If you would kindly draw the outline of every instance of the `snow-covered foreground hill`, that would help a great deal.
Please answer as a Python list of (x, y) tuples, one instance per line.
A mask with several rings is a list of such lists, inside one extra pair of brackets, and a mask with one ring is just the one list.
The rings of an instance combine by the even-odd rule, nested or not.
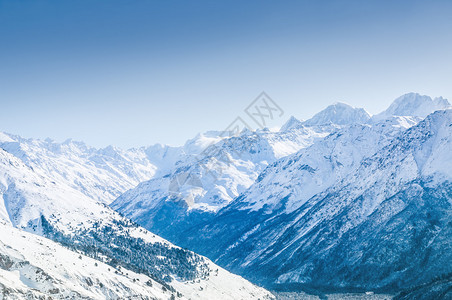
[(174, 281), (171, 285), (172, 289), (141, 273), (134, 272), (125, 268), (111, 266), (78, 252), (72, 251), (50, 240), (12, 227), (2, 221), (0, 225), (0, 283), (0, 299), (43, 299), (49, 297), (56, 299), (202, 299), (270, 299), (271, 295), (263, 290), (252, 285), (239, 277), (209, 263), (212, 272), (202, 280), (182, 281)]
[[(155, 296), (159, 299), (173, 294), (195, 299), (263, 299), (273, 297), (268, 292), (217, 266), (208, 259), (192, 252), (178, 247), (132, 223), (101, 202), (96, 201), (70, 187), (56, 183), (37, 172), (9, 153), (0, 148), (0, 183), (1, 199), (0, 216), (2, 220), (1, 239), (3, 246), (2, 261), (6, 262), (1, 266), (4, 286), (13, 289), (9, 292), (18, 295), (23, 292), (39, 295), (39, 291), (45, 294), (66, 293), (69, 286), (77, 299), (79, 294), (99, 299), (120, 298), (130, 294), (133, 298), (139, 295)], [(128, 284), (133, 278), (128, 275), (124, 278), (114, 275), (103, 274), (107, 264), (112, 270), (140, 278), (140, 283)], [(87, 268), (72, 259), (79, 256), (63, 247), (83, 254), (82, 261), (95, 265), (94, 258), (101, 268)], [(154, 286), (170, 292), (158, 292), (158, 288), (146, 290), (146, 277), (151, 278)], [(25, 231), (52, 239), (54, 243), (30, 234)], [(86, 275), (97, 270), (98, 274), (93, 274), (91, 280)], [(77, 279), (73, 287), (69, 285), (72, 279)], [(68, 270), (68, 264), (73, 264), (72, 268)], [(84, 258), (85, 254), (93, 259)], [(61, 246), (56, 246), (54, 242), (58, 242)], [(38, 291), (30, 291), (32, 287)], [(45, 257), (40, 261), (38, 257)]]
[(0, 299), (17, 299), (45, 297), (47, 295), (55, 298), (74, 299), (97, 299), (114, 298), (118, 299), (133, 296), (147, 298), (169, 299), (173, 293), (157, 282), (142, 274), (138, 274), (126, 269), (117, 269), (93, 259), (67, 249), (47, 239), (19, 230), (1, 222), (0, 227), (0, 285), (2, 293)]

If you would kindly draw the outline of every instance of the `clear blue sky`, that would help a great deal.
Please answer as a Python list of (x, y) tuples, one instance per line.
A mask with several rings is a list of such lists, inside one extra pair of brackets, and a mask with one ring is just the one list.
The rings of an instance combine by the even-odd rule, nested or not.
[(0, 1), (0, 130), (28, 137), (52, 138), (60, 142), (70, 137), (100, 147), (111, 144), (126, 147), (147, 145), (159, 142), (177, 145), (201, 131), (225, 128), (264, 89), (285, 111), (285, 119), (291, 115), (305, 119), (334, 101), (343, 101), (376, 114), (387, 107), (393, 99), (404, 93), (413, 91), (434, 96), (452, 97), (452, 1), (171, 1), (63, 0), (47, 1), (25, 0)]

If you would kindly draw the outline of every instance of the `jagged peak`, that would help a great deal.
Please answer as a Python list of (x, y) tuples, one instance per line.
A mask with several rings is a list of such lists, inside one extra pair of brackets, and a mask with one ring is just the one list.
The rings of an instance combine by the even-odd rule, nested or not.
[(0, 132), (0, 143), (3, 142), (13, 142), (16, 141), (12, 138), (10, 134), (4, 132)]
[(451, 106), (448, 100), (442, 97), (438, 97), (433, 99), (429, 96), (417, 93), (412, 92), (403, 95), (394, 100), (390, 106), (386, 110), (379, 114), (374, 117), (377, 119), (383, 119), (387, 118), (391, 116), (408, 116), (425, 118), (428, 115), (435, 111), (450, 108)]
[(292, 115), (280, 129), (281, 132), (296, 128), (299, 128), (301, 125), (302, 127), (302, 121), (298, 119), (293, 116)]
[(439, 97), (437, 97), (433, 99), (433, 102), (437, 105), (441, 105), (447, 107), (451, 107), (451, 105), (449, 101), (447, 100), (449, 99), (444, 98), (441, 96)]
[(341, 102), (336, 102), (326, 108), (315, 115), (310, 119), (301, 124), (309, 126), (319, 125), (334, 124), (341, 125), (360, 124), (365, 123), (372, 117), (365, 109), (361, 108), (357, 108), (345, 103)]
[[(65, 140), (61, 145), (75, 145), (79, 147), (88, 147), (85, 143), (85, 142), (72, 139), (73, 138), (69, 138)], [(43, 141), (46, 142), (50, 143), (54, 143), (59, 144), (52, 139), (48, 138), (47, 138)]]

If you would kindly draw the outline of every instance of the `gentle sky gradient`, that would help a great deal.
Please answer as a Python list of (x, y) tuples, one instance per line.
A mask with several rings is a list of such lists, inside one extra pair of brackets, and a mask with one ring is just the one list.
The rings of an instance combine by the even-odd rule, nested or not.
[(410, 91), (452, 99), (452, 1), (175, 1), (59, 0), (51, 1), (29, 0), (0, 0), (0, 130), (28, 137), (44, 138), (48, 136), (60, 142), (70, 137), (101, 148), (111, 144), (126, 148), (157, 143), (179, 145), (199, 132), (213, 129), (222, 130), (238, 115), (244, 116), (243, 110), (261, 91), (265, 91), (285, 110), (284, 121), (292, 115), (304, 120), (333, 102), (342, 101), (377, 113), (385, 109), (395, 97)]

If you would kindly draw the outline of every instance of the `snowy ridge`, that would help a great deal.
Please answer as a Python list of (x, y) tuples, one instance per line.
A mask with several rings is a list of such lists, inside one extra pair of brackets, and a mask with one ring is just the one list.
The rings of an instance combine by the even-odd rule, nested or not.
[(371, 118), (370, 114), (363, 108), (356, 108), (344, 103), (338, 102), (334, 104), (329, 106), (325, 109), (315, 115), (310, 119), (301, 123), (308, 126), (333, 124), (340, 125), (362, 124), (367, 122)]
[[(207, 151), (195, 157), (189, 155), (186, 160), (179, 161), (175, 170), (171, 173), (139, 184), (137, 188), (125, 193), (111, 205), (116, 208), (122, 200), (130, 196), (135, 199), (141, 195), (153, 194), (155, 198), (165, 198), (173, 195), (169, 189), (171, 182), (181, 174), (186, 173), (195, 176), (200, 182), (198, 186), (187, 184), (179, 187), (181, 196), (187, 203), (191, 209), (198, 209), (215, 211), (231, 201), (235, 197), (251, 185), (261, 170), (276, 159), (285, 156), (311, 144), (317, 139), (321, 138), (329, 133), (331, 129), (330, 127), (321, 129), (305, 128), (278, 133), (274, 133), (266, 131), (244, 133), (238, 137), (233, 137), (225, 140), (221, 140), (210, 146), (213, 152)], [(157, 204), (153, 199), (148, 205), (152, 206)], [(215, 151), (220, 148), (220, 152)]]
[(440, 97), (432, 99), (431, 97), (422, 95), (415, 93), (408, 93), (398, 98), (392, 103), (388, 109), (377, 115), (373, 117), (379, 120), (386, 118), (390, 116), (408, 116), (424, 118), (431, 113), (437, 110), (441, 110), (451, 108), (451, 106), (447, 99)]
[(299, 128), (299, 127), (303, 126), (303, 122), (300, 120), (299, 120), (293, 116), (291, 116), (286, 123), (283, 124), (283, 126), (281, 126), (280, 131), (287, 131), (293, 129)]
[(0, 147), (18, 158), (41, 175), (50, 178), (57, 184), (62, 184), (69, 186), (91, 198), (108, 203), (124, 191), (134, 186), (139, 182), (151, 178), (156, 173), (157, 167), (147, 156), (144, 149), (135, 149), (126, 151), (110, 146), (103, 149), (96, 149), (79, 142), (68, 140), (62, 143), (56, 143), (49, 139), (45, 140), (23, 139), (19, 137), (3, 133), (0, 142)]
[(175, 164), (179, 161), (200, 153), (211, 143), (221, 140), (220, 132), (207, 132), (187, 141), (183, 147), (172, 147), (158, 144), (147, 147), (134, 148), (126, 150), (111, 146), (104, 148), (98, 149), (76, 141), (69, 139), (62, 143), (57, 143), (50, 139), (43, 140), (33, 139), (26, 139), (6, 133), (0, 133), (0, 147), (21, 160), (24, 164), (36, 171), (39, 175), (49, 178), (57, 184), (67, 186), (93, 199), (108, 204), (124, 192), (142, 182), (160, 174), (165, 174), (174, 168)]
[[(387, 144), (399, 133), (414, 125), (412, 120), (399, 117), (394, 117), (371, 126), (367, 124), (349, 126), (339, 130), (309, 147), (301, 150), (295, 154), (282, 159), (269, 167), (260, 175), (255, 185), (245, 192), (242, 196), (247, 198), (242, 209), (258, 210), (264, 207), (269, 212), (279, 205), (280, 199), (285, 199), (286, 212), (290, 212), (296, 209), (313, 196), (346, 177), (351, 171), (359, 167), (363, 158), (368, 157)], [(239, 207), (238, 201), (233, 207)]]
[[(216, 143), (209, 145), (213, 152), (207, 151), (197, 156), (187, 156), (185, 160), (179, 161), (174, 170), (170, 173), (139, 184), (136, 188), (125, 193), (112, 204), (113, 208), (118, 209), (127, 215), (129, 211), (135, 214), (140, 212), (134, 208), (127, 208), (125, 202), (151, 209), (164, 199), (176, 197), (185, 202), (190, 209), (197, 209), (209, 211), (216, 211), (228, 203), (252, 184), (260, 172), (270, 163), (277, 159), (288, 155), (310, 145), (315, 141), (324, 137), (339, 127), (332, 125), (327, 126), (303, 127), (275, 133), (268, 131), (244, 132), (239, 136), (221, 140)], [(195, 177), (199, 184), (192, 184), (188, 181), (179, 186), (175, 197), (170, 188), (171, 184), (182, 174), (188, 174)]]

